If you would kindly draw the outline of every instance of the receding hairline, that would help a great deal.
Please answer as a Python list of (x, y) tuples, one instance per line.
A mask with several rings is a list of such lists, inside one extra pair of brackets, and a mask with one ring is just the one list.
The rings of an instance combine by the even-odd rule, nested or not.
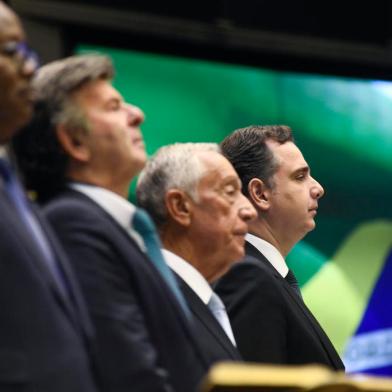
[(197, 187), (199, 186), (201, 181), (207, 176), (213, 173), (222, 169), (223, 168), (219, 166), (219, 162), (214, 161), (214, 166), (212, 169), (209, 165), (214, 157), (218, 157), (218, 160), (221, 159), (221, 161), (227, 163), (233, 172), (231, 177), (230, 175), (230, 180), (237, 180), (241, 185), (241, 181), (237, 173), (229, 160), (219, 151), (210, 150), (208, 151), (197, 151), (194, 156), (197, 158), (199, 163), (203, 166), (203, 170), (200, 177), (198, 181)]

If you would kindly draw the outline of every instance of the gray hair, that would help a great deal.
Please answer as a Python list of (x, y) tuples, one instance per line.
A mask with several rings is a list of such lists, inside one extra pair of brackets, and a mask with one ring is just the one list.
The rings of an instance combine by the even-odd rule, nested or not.
[(149, 212), (158, 227), (165, 223), (167, 219), (167, 211), (165, 203), (165, 195), (168, 190), (173, 189), (179, 189), (187, 193), (194, 201), (198, 202), (197, 184), (207, 169), (200, 158), (200, 153), (209, 152), (221, 152), (219, 145), (215, 143), (174, 143), (160, 148), (154, 156), (149, 161), (139, 177), (136, 193), (138, 204)]
[(92, 81), (103, 79), (112, 79), (114, 75), (114, 69), (111, 61), (107, 56), (95, 54), (87, 54), (85, 55), (77, 55), (52, 62), (40, 68), (37, 73), (33, 81), (33, 85), (35, 92), (37, 102), (46, 105), (52, 125), (62, 123), (82, 126), (86, 126), (82, 113), (72, 103), (71, 94)]

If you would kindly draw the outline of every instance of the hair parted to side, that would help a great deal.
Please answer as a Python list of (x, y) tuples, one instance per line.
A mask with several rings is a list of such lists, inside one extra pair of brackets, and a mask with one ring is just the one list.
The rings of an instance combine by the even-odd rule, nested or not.
[(57, 138), (56, 129), (57, 124), (63, 124), (71, 128), (76, 128), (88, 131), (88, 125), (81, 110), (72, 101), (73, 94), (91, 82), (99, 80), (111, 80), (114, 74), (114, 69), (111, 61), (107, 56), (93, 54), (73, 56), (52, 62), (40, 68), (33, 79), (33, 86), (35, 94), (35, 105), (33, 117), (30, 123), (22, 129), (14, 138), (12, 144), (20, 170), (27, 188), (36, 192), (39, 201), (44, 202), (52, 197), (63, 188), (64, 184), (69, 157), (64, 151)]
[(269, 139), (281, 144), (294, 141), (291, 129), (285, 125), (253, 125), (243, 128), (234, 131), (222, 141), (220, 145), (224, 156), (231, 162), (242, 182), (242, 191), (245, 196), (249, 197), (248, 185), (252, 178), (259, 178), (271, 189), (274, 185), (272, 177), (278, 168), (278, 163), (266, 143)]
[(48, 107), (47, 109), (51, 116), (51, 121), (52, 125), (64, 123), (74, 122), (74, 112), (68, 107), (72, 104), (71, 97), (72, 93), (92, 81), (103, 79), (112, 79), (114, 75), (114, 69), (111, 61), (107, 56), (95, 54), (89, 54), (87, 55), (76, 55), (60, 60), (52, 62), (39, 69), (33, 81), (33, 86), (36, 95), (35, 97), (37, 102), (45, 102)]
[(197, 187), (200, 180), (207, 169), (200, 158), (200, 153), (213, 151), (219, 153), (221, 152), (218, 144), (214, 143), (177, 143), (159, 148), (157, 152), (149, 161), (139, 176), (136, 193), (138, 204), (149, 212), (158, 228), (167, 221), (167, 211), (165, 203), (165, 195), (168, 190), (173, 189), (178, 189), (187, 193), (194, 201), (198, 201)]

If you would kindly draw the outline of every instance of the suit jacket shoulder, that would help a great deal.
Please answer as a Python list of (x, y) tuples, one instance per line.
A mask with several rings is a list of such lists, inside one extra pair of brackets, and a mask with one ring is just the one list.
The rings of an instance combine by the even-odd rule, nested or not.
[(176, 391), (193, 390), (207, 370), (207, 363), (198, 344), (192, 327), (187, 321), (169, 289), (151, 262), (127, 232), (108, 214), (98, 205), (86, 196), (76, 191), (68, 191), (51, 202), (45, 209), (46, 214), (62, 241), (69, 255), (83, 290), (97, 335), (97, 351), (98, 365), (105, 390), (125, 390), (131, 386), (136, 389), (142, 387), (147, 391)]
[(5, 193), (0, 188), (0, 308), (0, 323), (2, 330), (0, 338), (0, 368), (3, 369), (0, 376), (0, 390), (11, 388), (14, 384), (26, 391), (59, 392), (74, 391), (95, 391), (88, 349), (91, 330), (81, 297), (77, 285), (69, 268), (68, 263), (51, 230), (38, 212), (31, 209), (44, 233), (58, 263), (59, 262), (70, 290), (70, 296), (62, 294), (50, 274), (34, 239)]

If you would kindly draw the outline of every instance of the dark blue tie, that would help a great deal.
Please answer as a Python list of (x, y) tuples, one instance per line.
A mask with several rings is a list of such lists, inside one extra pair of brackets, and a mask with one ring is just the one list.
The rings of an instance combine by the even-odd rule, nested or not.
[(294, 290), (298, 296), (302, 299), (302, 295), (300, 290), (298, 282), (294, 274), (291, 270), (289, 270), (285, 278), (285, 279), (290, 285)]
[(155, 226), (148, 214), (143, 209), (137, 208), (133, 216), (132, 225), (133, 227), (142, 237), (149, 257), (177, 299), (185, 314), (190, 320), (190, 311), (183, 295), (179, 288), (173, 273), (167, 265), (162, 254), (160, 240), (159, 240)]
[(0, 175), (3, 180), (4, 185), (4, 189), (26, 227), (29, 231), (33, 238), (41, 255), (41, 260), (49, 271), (63, 295), (67, 295), (68, 290), (67, 289), (63, 274), (56, 260), (48, 242), (38, 222), (34, 216), (29, 206), (24, 192), (8, 161), (4, 159), (0, 158)]

